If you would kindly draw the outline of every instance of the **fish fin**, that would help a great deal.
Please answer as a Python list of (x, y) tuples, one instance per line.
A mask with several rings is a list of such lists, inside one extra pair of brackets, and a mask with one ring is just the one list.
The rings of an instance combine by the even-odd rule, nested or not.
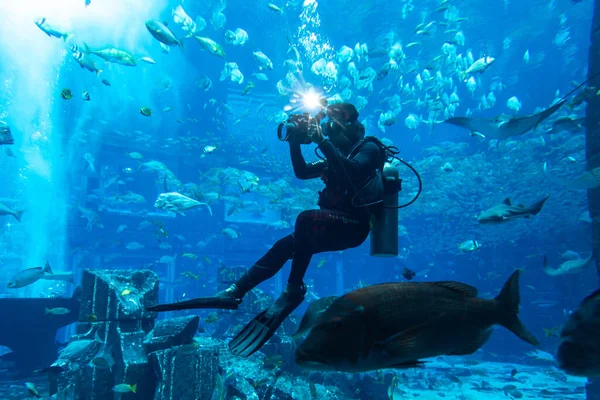
[(183, 216), (187, 216), (186, 215), (185, 213), (181, 211), (178, 211), (176, 212)]
[(423, 367), (426, 362), (425, 362), (418, 360), (413, 360), (415, 361), (410, 361), (393, 365), (392, 368), (397, 369), (401, 369), (416, 368)]
[(532, 215), (537, 215), (542, 209), (545, 203), (550, 196), (546, 196), (546, 197), (539, 201), (533, 204), (529, 207), (529, 213)]
[(131, 386), (131, 390), (135, 395), (137, 388), (137, 384), (135, 384)]
[(463, 294), (468, 297), (476, 297), (478, 293), (478, 289), (474, 287), (460, 282), (452, 281), (442, 281), (438, 282), (433, 282), (433, 284), (457, 291)]
[(178, 40), (178, 45), (181, 51), (183, 52), (184, 50), (183, 44), (182, 40)]
[(508, 205), (511, 206), (512, 204), (510, 198), (507, 198), (503, 200), (502, 204)]
[(101, 343), (104, 343), (98, 333), (98, 331), (95, 332), (94, 340)]
[(547, 255), (544, 255), (543, 260), (543, 267), (544, 269), (548, 269), (549, 268), (549, 264)]
[(44, 267), (42, 272), (50, 274), (53, 274), (52, 270), (48, 261), (46, 261), (45, 267)]
[(71, 33), (67, 33), (65, 34), (64, 34), (62, 38), (64, 42), (66, 42), (74, 35)]
[(84, 49), (84, 53), (88, 54), (92, 51), (91, 50), (87, 44), (86, 42), (83, 42)]
[(464, 338), (466, 342), (462, 347), (448, 354), (449, 355), (467, 355), (472, 354), (482, 347), (489, 339), (492, 333), (492, 329), (487, 329), (480, 332), (471, 339)]
[(45, 307), (45, 315), (52, 313), (51, 312), (49, 308)]
[(24, 210), (19, 210), (21, 211), (15, 211), (15, 213), (13, 215), (15, 219), (19, 222), (21, 222), (21, 219), (24, 212)]
[(520, 270), (515, 270), (505, 284), (500, 293), (495, 299), (499, 306), (500, 319), (499, 324), (503, 326), (525, 341), (535, 346), (539, 345), (538, 339), (529, 332), (518, 318), (518, 314), (520, 301), (519, 284)]

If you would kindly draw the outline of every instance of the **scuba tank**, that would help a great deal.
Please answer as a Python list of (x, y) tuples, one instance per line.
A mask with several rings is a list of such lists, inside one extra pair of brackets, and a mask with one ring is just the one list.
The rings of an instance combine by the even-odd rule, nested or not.
[(379, 207), (373, 214), (370, 238), (370, 255), (378, 257), (394, 257), (398, 255), (398, 194), (401, 190), (401, 185), (402, 181), (399, 176), (399, 170), (394, 166), (386, 162), (382, 172), (382, 176), (384, 192), (383, 207)]

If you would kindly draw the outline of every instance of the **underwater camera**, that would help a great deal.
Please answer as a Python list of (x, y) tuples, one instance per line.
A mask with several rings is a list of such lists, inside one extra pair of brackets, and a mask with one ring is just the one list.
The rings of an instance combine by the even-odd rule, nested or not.
[(279, 124), (277, 131), (277, 135), (280, 141), (291, 141), (298, 142), (302, 144), (311, 144), (310, 134), (319, 127), (320, 120), (323, 118), (320, 112), (316, 117), (312, 117), (309, 113), (303, 113), (301, 114), (293, 114), (289, 116), (288, 120), (284, 123)]
[(327, 100), (316, 92), (311, 90), (298, 97), (300, 101), (305, 109), (318, 109), (320, 110), (314, 117), (308, 112), (290, 115), (285, 123), (278, 124), (277, 135), (280, 141), (291, 141), (298, 142), (302, 144), (311, 144), (310, 136), (319, 126), (321, 121), (326, 115), (325, 110), (328, 105)]

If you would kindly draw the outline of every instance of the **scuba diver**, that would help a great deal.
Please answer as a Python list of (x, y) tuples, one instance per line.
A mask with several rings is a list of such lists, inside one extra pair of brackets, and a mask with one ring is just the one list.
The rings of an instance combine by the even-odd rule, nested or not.
[[(275, 302), (255, 317), (228, 345), (232, 353), (246, 357), (260, 349), (272, 336), (285, 319), (303, 302), (306, 292), (306, 287), (303, 280), (313, 255), (324, 252), (345, 250), (361, 245), (369, 235), (372, 219), (382, 205), (384, 197), (382, 171), (387, 158), (386, 147), (375, 137), (365, 137), (365, 127), (358, 120), (359, 114), (354, 105), (347, 103), (329, 105), (317, 117), (312, 118), (305, 114), (292, 115), (288, 121), (286, 139), (289, 143), (291, 159), (295, 176), (302, 180), (321, 178), (326, 187), (319, 192), (318, 209), (303, 211), (298, 215), (293, 232), (279, 240), (236, 282), (213, 297), (198, 298), (186, 301), (149, 307), (148, 311), (167, 311), (202, 308), (236, 309), (246, 294), (261, 283), (275, 275), (291, 259), (291, 271), (285, 290)], [(301, 144), (316, 143), (325, 158), (308, 164), (302, 155)], [(281, 125), (279, 132), (281, 140)]]

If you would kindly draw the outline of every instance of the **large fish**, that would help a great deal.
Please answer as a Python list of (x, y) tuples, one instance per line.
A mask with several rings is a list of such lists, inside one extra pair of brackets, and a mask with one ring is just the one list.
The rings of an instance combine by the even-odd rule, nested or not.
[(483, 118), (454, 117), (444, 121), (444, 122), (468, 129), (472, 132), (479, 133), (490, 139), (494, 139), (501, 140), (516, 136), (519, 136), (537, 128), (539, 124), (559, 109), (567, 100), (563, 99), (552, 106), (538, 113), (529, 116), (519, 117), (511, 117), (503, 114), (493, 119)]
[(41, 279), (45, 274), (52, 274), (51, 267), (47, 261), (44, 267), (36, 267), (23, 270), (14, 275), (7, 285), (7, 288), (15, 289), (24, 287), (34, 283)]
[(296, 350), (296, 363), (303, 368), (317, 370), (332, 370), (346, 372), (362, 372), (387, 368), (408, 368), (422, 364), (421, 359), (445, 355), (464, 355), (474, 353), (490, 338), (492, 325), (502, 325), (528, 343), (538, 345), (538, 340), (526, 329), (518, 318), (520, 297), (519, 290), (519, 271), (515, 271), (508, 280), (497, 298), (488, 300), (477, 298), (477, 289), (464, 283), (448, 281), (438, 282), (415, 282), (387, 283), (366, 287), (350, 292), (333, 302), (323, 313), (309, 333), (306, 339)]
[(543, 168), (544, 173), (548, 180), (554, 184), (574, 189), (592, 189), (600, 187), (600, 167), (585, 172), (579, 177), (575, 179), (568, 179), (556, 177), (550, 174), (548, 170), (547, 162), (545, 162)]
[(21, 222), (22, 215), (24, 212), (24, 210), (15, 210), (9, 207), (2, 203), (0, 203), (0, 216), (8, 215), (12, 215), (18, 222)]
[(568, 260), (562, 263), (559, 267), (554, 269), (550, 267), (546, 256), (544, 256), (543, 264), (545, 273), (551, 276), (558, 276), (566, 274), (572, 274), (577, 273), (583, 270), (592, 265), (592, 261), (595, 257), (595, 253), (593, 251), (588, 258), (584, 259), (578, 259)]
[(583, 300), (578, 309), (572, 313), (560, 332), (560, 343), (557, 350), (556, 357), (559, 367), (569, 374), (578, 376), (591, 377), (600, 377), (600, 290), (597, 290)]
[(523, 204), (516, 205), (512, 205), (511, 200), (508, 198), (501, 203), (494, 206), (484, 211), (479, 215), (478, 220), (480, 224), (497, 224), (506, 222), (521, 218), (528, 218), (532, 215), (537, 215), (542, 209), (544, 204), (549, 197), (549, 195), (541, 200), (529, 206), (521, 205)]
[(169, 192), (160, 194), (155, 202), (155, 207), (161, 209), (178, 213), (185, 216), (185, 211), (204, 205), (208, 208), (210, 214), (212, 215), (212, 210), (207, 203), (199, 202), (198, 201), (176, 192)]
[(136, 60), (134, 56), (130, 53), (124, 50), (116, 48), (112, 46), (106, 46), (103, 48), (95, 50), (91, 49), (85, 42), (84, 45), (84, 50), (86, 54), (93, 54), (98, 56), (109, 62), (116, 63), (121, 65), (130, 66), (136, 66)]
[(307, 310), (301, 320), (297, 330), (291, 337), (296, 340), (307, 334), (326, 309), (336, 300), (340, 297), (336, 296), (330, 296), (328, 297), (320, 298), (310, 303)]
[(183, 52), (183, 46), (180, 40), (178, 40), (172, 31), (168, 28), (166, 24), (161, 22), (157, 20), (148, 20), (145, 24), (147, 29), (155, 39), (164, 44), (168, 46), (178, 46)]

